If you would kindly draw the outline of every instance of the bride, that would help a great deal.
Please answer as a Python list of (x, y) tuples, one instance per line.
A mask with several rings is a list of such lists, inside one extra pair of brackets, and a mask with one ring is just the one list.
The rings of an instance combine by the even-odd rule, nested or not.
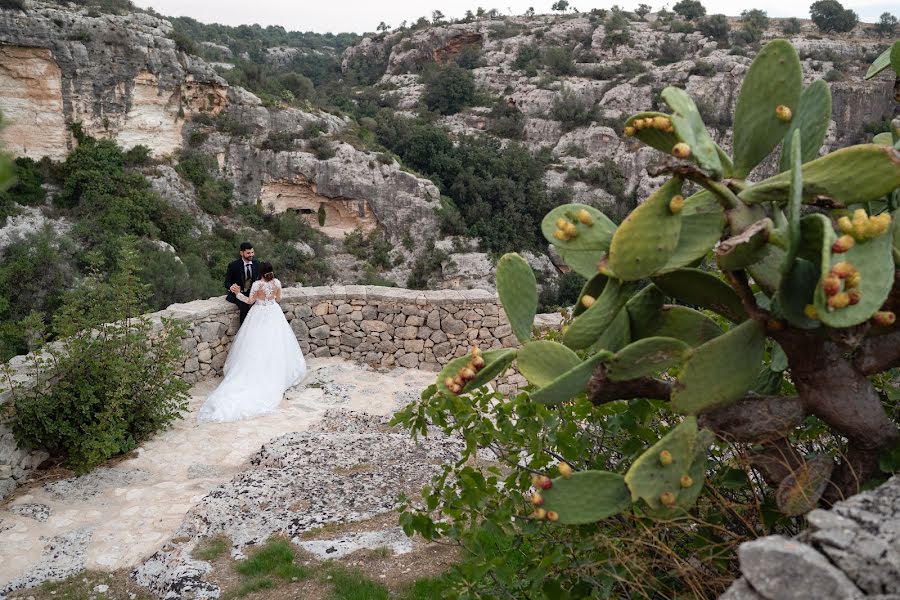
[(208, 397), (198, 415), (198, 422), (216, 422), (235, 421), (274, 411), (281, 401), (285, 390), (300, 382), (305, 377), (307, 370), (305, 360), (297, 340), (278, 303), (282, 296), (281, 282), (275, 278), (272, 265), (264, 261), (260, 266), (261, 279), (253, 283), (249, 298), (240, 292), (236, 297), (253, 306), (234, 339), (224, 366), (224, 378), (219, 385)]

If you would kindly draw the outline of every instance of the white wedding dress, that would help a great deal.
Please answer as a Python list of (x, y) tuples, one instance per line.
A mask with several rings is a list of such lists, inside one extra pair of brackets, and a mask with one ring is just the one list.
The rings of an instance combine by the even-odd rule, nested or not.
[(253, 305), (233, 341), (224, 366), (224, 378), (219, 385), (208, 397), (198, 415), (198, 422), (224, 422), (245, 419), (274, 411), (281, 402), (285, 390), (299, 383), (307, 373), (306, 363), (298, 342), (278, 302), (281, 297), (281, 283), (277, 278), (270, 281), (259, 280), (252, 285), (249, 299), (240, 294), (238, 298)]

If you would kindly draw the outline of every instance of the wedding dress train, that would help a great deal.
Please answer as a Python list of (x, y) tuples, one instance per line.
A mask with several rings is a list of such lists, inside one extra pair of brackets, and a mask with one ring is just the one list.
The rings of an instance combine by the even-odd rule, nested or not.
[(285, 390), (299, 383), (307, 373), (306, 363), (298, 342), (277, 301), (281, 291), (281, 282), (275, 279), (271, 281), (257, 281), (253, 285), (249, 299), (253, 305), (233, 341), (224, 366), (224, 378), (219, 385), (207, 398), (198, 415), (198, 422), (224, 422), (245, 419), (274, 411), (282, 400)]

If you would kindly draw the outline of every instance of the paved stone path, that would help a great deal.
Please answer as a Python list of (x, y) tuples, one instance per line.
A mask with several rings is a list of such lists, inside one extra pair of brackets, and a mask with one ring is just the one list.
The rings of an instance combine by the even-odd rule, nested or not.
[[(351, 411), (378, 418), (415, 399), (423, 388), (433, 381), (434, 374), (400, 368), (384, 373), (337, 359), (310, 359), (310, 376), (299, 386), (290, 390), (276, 413), (237, 423), (197, 425), (196, 412), (218, 381), (201, 382), (192, 389), (190, 408), (184, 419), (139, 447), (134, 457), (79, 477), (48, 483), (16, 495), (0, 508), (0, 597), (12, 590), (31, 586), (47, 579), (63, 578), (84, 569), (112, 570), (140, 565), (165, 545), (181, 527), (202, 535), (195, 524), (199, 520), (208, 524), (207, 509), (224, 510), (207, 496), (222, 498), (242, 480), (241, 487), (231, 495), (242, 501), (266, 488), (266, 478), (277, 480), (280, 475), (271, 463), (273, 452), (279, 455), (286, 469), (309, 453), (309, 444), (323, 443), (339, 454), (350, 441), (333, 437), (348, 434), (342, 430), (343, 417), (321, 420), (328, 410)], [(311, 516), (303, 528), (318, 526), (321, 522), (357, 520), (367, 512), (358, 510), (352, 515)], [(239, 531), (230, 531), (224, 526), (207, 533), (228, 533), (249, 543), (257, 543), (242, 524)], [(253, 530), (268, 534), (283, 528), (278, 523)], [(354, 441), (371, 433), (365, 425), (354, 430)], [(299, 456), (291, 445), (299, 440), (303, 451)], [(258, 477), (260, 461), (266, 470), (266, 477)], [(373, 440), (362, 443), (360, 460), (365, 460), (365, 446)], [(233, 554), (239, 557), (241, 543), (237, 541)], [(247, 466), (251, 456), (257, 468)], [(308, 438), (294, 432), (310, 432)], [(264, 450), (271, 456), (259, 458)]]

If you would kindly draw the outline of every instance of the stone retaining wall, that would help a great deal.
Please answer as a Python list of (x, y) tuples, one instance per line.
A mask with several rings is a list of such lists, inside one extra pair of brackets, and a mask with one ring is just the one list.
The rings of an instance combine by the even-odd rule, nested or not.
[[(515, 346), (517, 342), (495, 295), (483, 290), (420, 291), (372, 286), (326, 286), (285, 288), (281, 306), (306, 355), (316, 357), (336, 357), (386, 368), (397, 366), (437, 371), (452, 358), (465, 355), (474, 343), (483, 349)], [(221, 373), (228, 349), (238, 329), (238, 309), (220, 297), (173, 305), (148, 317), (159, 324), (163, 318), (177, 318), (189, 327), (182, 344), (187, 353), (182, 375), (190, 384)], [(46, 459), (46, 454), (19, 449), (9, 428), (0, 423), (0, 498), (8, 495), (28, 472)], [(525, 379), (511, 370), (496, 383), (502, 393), (515, 392)], [(27, 383), (29, 375), (26, 357), (17, 357), (8, 363), (15, 380)], [(10, 400), (4, 381), (0, 386), (0, 410)]]

